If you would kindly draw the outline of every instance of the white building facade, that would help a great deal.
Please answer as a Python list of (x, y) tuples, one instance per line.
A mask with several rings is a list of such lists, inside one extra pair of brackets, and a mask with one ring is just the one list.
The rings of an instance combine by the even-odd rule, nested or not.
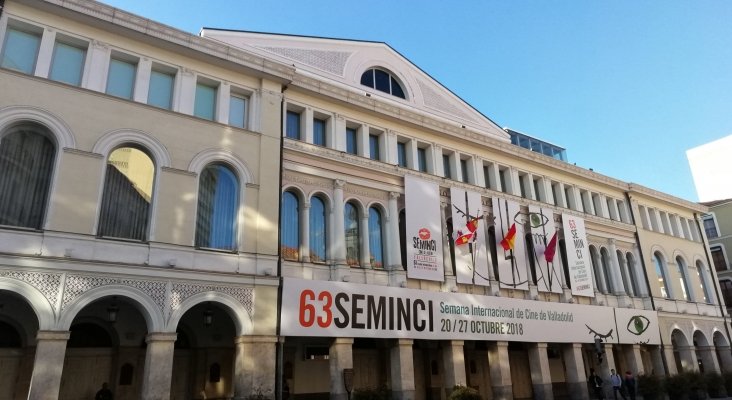
[[(384, 43), (273, 35), (208, 29), (195, 36), (93, 1), (6, 1), (0, 17), (0, 386), (0, 399), (89, 399), (105, 381), (119, 399), (181, 399), (242, 398), (347, 399), (349, 391), (383, 387), (399, 399), (444, 399), (457, 384), (476, 387), (484, 398), (588, 398), (586, 382), (590, 367), (607, 377), (610, 369), (662, 375), (687, 370), (732, 371), (726, 319), (699, 219), (706, 207), (589, 171), (511, 144), (507, 133)], [(599, 364), (596, 343), (605, 351)]]

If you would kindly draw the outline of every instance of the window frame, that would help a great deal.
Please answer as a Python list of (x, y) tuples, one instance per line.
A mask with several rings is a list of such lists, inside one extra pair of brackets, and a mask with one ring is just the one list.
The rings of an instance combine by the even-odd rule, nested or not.
[(38, 62), (39, 54), (44, 32), (43, 28), (35, 25), (15, 20), (9, 20), (5, 27), (2, 45), (2, 50), (0, 53), (0, 65), (4, 64), (5, 57), (7, 53), (8, 46), (8, 42), (10, 39), (10, 32), (15, 31), (32, 36), (36, 36), (38, 40), (32, 64), (29, 71), (8, 67), (10, 66), (4, 66), (1, 68), (6, 68), (10, 70), (16, 71), (30, 75), (34, 75)]
[[(73, 86), (82, 87), (84, 80), (85, 70), (87, 66), (87, 59), (89, 55), (89, 42), (85, 40), (59, 33), (56, 33), (48, 72), (48, 79)], [(61, 70), (54, 69), (55, 66), (58, 66), (58, 57), (59, 45), (64, 46), (78, 50), (81, 52), (81, 62), (78, 73), (78, 83), (60, 79), (62, 76), (54, 77), (55, 73), (62, 74)]]
[[(135, 95), (135, 89), (139, 65), (139, 60), (138, 58), (121, 52), (113, 51), (109, 59), (109, 64), (107, 70), (107, 76), (105, 84), (105, 94), (116, 97), (128, 100), (133, 100)], [(131, 79), (129, 87), (129, 96), (123, 96), (114, 93), (110, 93), (110, 81), (112, 78), (112, 70), (114, 62), (124, 63), (133, 67), (132, 79)]]
[[(394, 97), (407, 100), (408, 96), (402, 81), (398, 76), (386, 68), (375, 66), (367, 69), (361, 74), (359, 81), (361, 85), (369, 88), (375, 91), (388, 94)], [(387, 74), (389, 87), (388, 91), (381, 88), (377, 88), (377, 71)], [(368, 76), (370, 72), (370, 83), (364, 82), (364, 78)], [(394, 88), (398, 86), (398, 90), (401, 94), (395, 92)]]
[[(178, 78), (178, 69), (164, 65), (163, 64), (153, 63), (151, 67), (150, 76), (148, 80), (148, 93), (145, 100), (145, 104), (161, 109), (172, 111), (175, 106), (175, 101), (177, 93), (176, 90), (176, 82)], [(151, 101), (151, 96), (154, 96), (159, 92), (151, 90), (153, 87), (153, 81), (156, 76), (165, 76), (170, 78), (170, 91), (165, 95), (169, 95), (169, 103), (166, 107)], [(161, 81), (156, 81), (157, 82), (163, 82)]]
[[(196, 81), (194, 99), (194, 106), (192, 115), (195, 117), (210, 121), (217, 121), (217, 113), (220, 106), (218, 98), (220, 90), (221, 90), (220, 83), (212, 80), (201, 77)], [(199, 97), (199, 89), (203, 88), (210, 89), (212, 93), (212, 101), (210, 105), (206, 102), (206, 109), (204, 110), (198, 107), (204, 105), (198, 100), (202, 97)], [(208, 114), (202, 115), (203, 111), (210, 111), (211, 115), (209, 119)]]
[[(194, 244), (196, 248), (200, 249), (230, 252), (237, 252), (240, 245), (239, 241), (241, 197), (242, 180), (234, 167), (226, 162), (216, 160), (208, 163), (202, 168), (198, 175), (197, 205)], [(200, 222), (203, 217), (201, 213), (202, 185), (201, 179), (209, 168), (214, 168), (217, 167), (226, 168), (233, 178), (234, 182), (233, 193), (235, 197), (232, 219), (229, 228), (230, 230), (231, 242), (229, 247), (225, 247), (212, 245), (210, 240), (205, 244), (200, 242), (198, 233), (201, 228)], [(209, 228), (212, 232), (216, 227), (212, 223)], [(216, 179), (217, 184), (222, 180)], [(212, 213), (216, 212), (212, 206)]]

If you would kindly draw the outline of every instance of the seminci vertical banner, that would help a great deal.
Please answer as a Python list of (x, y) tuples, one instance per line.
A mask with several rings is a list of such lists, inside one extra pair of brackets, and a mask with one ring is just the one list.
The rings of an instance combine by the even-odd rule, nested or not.
[(561, 258), (558, 249), (558, 231), (555, 225), (552, 211), (535, 205), (529, 205), (529, 223), (531, 231), (532, 245), (532, 251), (529, 255), (534, 261), (536, 268), (536, 273), (537, 287), (540, 292), (545, 292), (562, 293), (561, 280), (562, 269)]
[(485, 222), (480, 193), (469, 191), (452, 187), (451, 192), (451, 202), (453, 233), (452, 239), (455, 251), (455, 265), (457, 283), (471, 284), (485, 286), (489, 286), (488, 250), (486, 245)]
[(524, 234), (524, 228), (525, 216), (521, 213), (519, 204), (514, 202), (499, 198), (494, 198), (492, 203), (495, 229), (495, 235), (500, 287), (512, 289), (528, 290), (529, 274)]
[(592, 278), (591, 263), (586, 234), (584, 220), (581, 218), (567, 214), (562, 215), (565, 242), (567, 253), (567, 267), (569, 272), (572, 294), (576, 295), (594, 297), (594, 290)]
[(442, 225), (440, 208), (439, 185), (406, 174), (405, 184), (406, 233), (405, 237), (407, 249), (407, 274), (409, 278), (439, 281), (444, 281), (444, 273), (442, 243)]

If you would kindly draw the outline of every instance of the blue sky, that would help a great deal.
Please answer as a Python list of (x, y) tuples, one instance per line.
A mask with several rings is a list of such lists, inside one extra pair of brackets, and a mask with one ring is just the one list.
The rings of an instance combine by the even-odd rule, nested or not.
[(213, 1), (165, 0), (105, 0), (109, 4), (192, 33), (208, 27), (379, 41), (383, 40), (495, 122), (567, 148), (569, 161), (612, 177), (636, 183), (692, 201), (698, 201), (684, 151), (732, 133), (732, 1), (464, 1), (318, 1), (217, 0)]

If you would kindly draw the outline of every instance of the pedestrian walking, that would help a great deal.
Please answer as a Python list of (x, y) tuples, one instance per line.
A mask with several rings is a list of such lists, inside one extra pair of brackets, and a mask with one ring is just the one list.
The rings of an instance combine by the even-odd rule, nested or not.
[(611, 369), (610, 381), (613, 388), (613, 392), (614, 398), (616, 400), (618, 399), (618, 392), (623, 400), (627, 400), (622, 390), (622, 383), (623, 381), (620, 375), (616, 373), (615, 369)]
[(625, 388), (631, 400), (636, 400), (636, 379), (630, 371), (626, 371), (623, 382)]
[(604, 396), (602, 388), (603, 384), (603, 380), (599, 376), (595, 374), (595, 370), (592, 368), (590, 368), (590, 374), (588, 380), (589, 384), (594, 392), (596, 400), (604, 400)]

